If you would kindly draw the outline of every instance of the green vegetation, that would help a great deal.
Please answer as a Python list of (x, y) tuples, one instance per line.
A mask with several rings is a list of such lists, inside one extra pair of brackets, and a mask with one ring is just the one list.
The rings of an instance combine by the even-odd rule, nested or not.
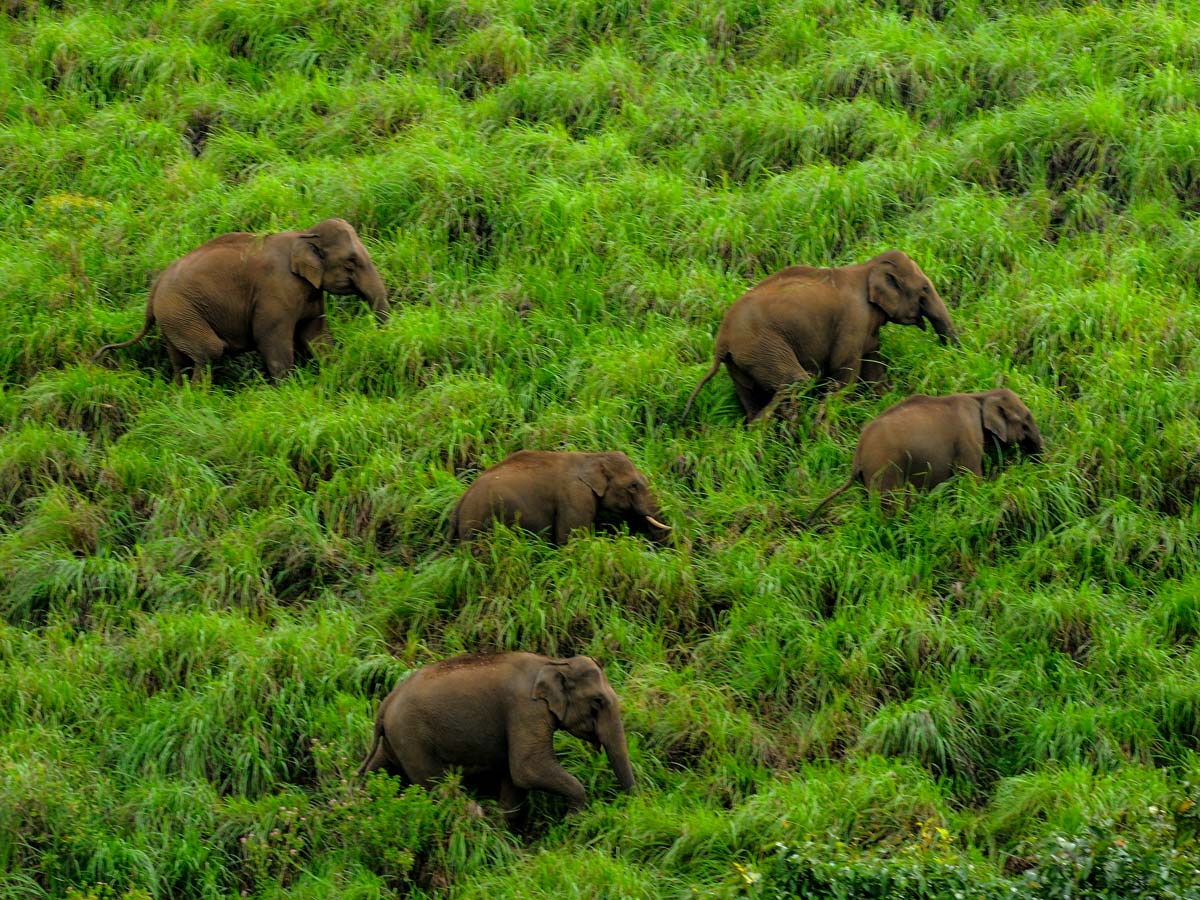
[[(0, 898), (389, 897), (447, 892), (456, 897), (886, 896), (1195, 897), (1200, 758), (1200, 9), (1195, 2), (1087, 4), (815, 0), (147, 0), (6, 0), (0, 6), (0, 866)], [(356, 794), (344, 782), (367, 748), (376, 701), (411, 667), (485, 647), (597, 656), (622, 697), (639, 792), (620, 796), (606, 763), (566, 736), (558, 752), (593, 797), (588, 810), (563, 822), (555, 798), (537, 797), (528, 834), (509, 835), (493, 805), (478, 819), (460, 787), (404, 791), (381, 777)], [(218, 364), (211, 385), (175, 387), (158, 338), (115, 353), (111, 369), (86, 364), (96, 347), (138, 330), (151, 278), (173, 259), (222, 231), (298, 228), (336, 214), (357, 226), (393, 293), (394, 317), (384, 328), (353, 298), (330, 298), (337, 352), (276, 387), (253, 355)], [(916, 258), (951, 306), (964, 346), (946, 349), (917, 329), (884, 329), (891, 388), (834, 398), (822, 423), (808, 401), (795, 422), (748, 430), (723, 372), (679, 423), (724, 309), (748, 286), (785, 264), (851, 264), (892, 246)], [(908, 393), (986, 389), (1003, 382), (1023, 396), (1047, 436), (1047, 458), (944, 484), (893, 520), (854, 492), (813, 532), (797, 524), (845, 476), (861, 424)], [(442, 549), (447, 512), (474, 472), (521, 448), (626, 450), (655, 486), (681, 543), (668, 551), (631, 536), (580, 538), (561, 550), (502, 529), (475, 554)]]

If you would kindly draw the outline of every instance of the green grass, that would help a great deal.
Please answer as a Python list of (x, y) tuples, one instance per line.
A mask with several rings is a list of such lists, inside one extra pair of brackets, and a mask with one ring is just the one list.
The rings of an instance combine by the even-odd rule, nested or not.
[[(11, 0), (0, 8), (0, 615), (0, 897), (453, 897), (952, 896), (966, 884), (982, 895), (1189, 896), (1200, 768), (1200, 47), (1197, 5), (696, 0), (410, 0), (211, 0), (205, 3)], [(343, 783), (365, 753), (376, 703), (410, 669), (451, 654), (499, 647), (599, 658), (621, 695), (639, 792), (620, 796), (604, 760), (566, 736), (557, 750), (593, 801), (568, 821), (555, 798), (536, 797), (527, 833), (510, 835), (492, 805), (479, 820), (455, 781), (427, 795), (379, 778), (357, 793)], [(175, 388), (157, 336), (90, 366), (93, 350), (140, 328), (149, 283), (171, 261), (221, 231), (299, 228), (333, 214), (354, 222), (391, 289), (394, 315), (384, 328), (353, 297), (329, 299), (337, 350), (273, 386), (254, 355), (220, 362), (209, 386)], [(786, 264), (852, 264), (893, 246), (914, 256), (950, 304), (963, 347), (949, 350), (916, 329), (885, 329), (888, 389), (802, 404), (796, 421), (747, 431), (724, 373), (679, 421), (724, 309), (748, 286)], [(945, 484), (896, 517), (852, 491), (811, 531), (799, 523), (845, 477), (861, 425), (907, 394), (983, 390), (1004, 383), (1023, 396), (1047, 436), (1046, 458)], [(627, 451), (656, 488), (679, 545), (662, 550), (629, 535), (580, 537), (561, 550), (501, 528), (474, 553), (444, 546), (447, 512), (475, 473), (521, 448)]]

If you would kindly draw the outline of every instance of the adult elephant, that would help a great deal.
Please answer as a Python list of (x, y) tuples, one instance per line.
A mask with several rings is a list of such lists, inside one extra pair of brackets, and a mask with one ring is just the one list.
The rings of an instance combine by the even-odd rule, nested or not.
[(634, 784), (618, 699), (598, 663), (586, 656), (558, 659), (522, 652), (461, 656), (431, 664), (400, 681), (382, 702), (377, 713), (373, 745), (357, 773), (360, 777), (380, 769), (426, 788), (452, 768), (460, 769), (468, 780), (484, 780), (498, 787), (500, 803), (510, 821), (529, 790), (542, 790), (563, 796), (572, 812), (586, 805), (586, 793), (579, 781), (559, 764), (554, 754), (554, 731), (564, 730), (604, 750), (623, 790), (632, 791)]
[(1038, 457), (1044, 448), (1043, 438), (1028, 408), (1011, 389), (1001, 388), (983, 392), (941, 396), (913, 395), (886, 410), (862, 429), (849, 479), (818, 505), (806, 520), (810, 524), (828, 504), (856, 482), (887, 495), (909, 486), (923, 491), (933, 487), (963, 470), (982, 476), (982, 461), (987, 444), (1019, 446), (1025, 453)]
[(827, 377), (841, 389), (859, 380), (880, 382), (885, 368), (879, 352), (879, 331), (885, 322), (924, 326), (929, 321), (942, 342), (959, 343), (948, 310), (931, 283), (917, 265), (902, 251), (888, 251), (862, 264), (835, 268), (789, 267), (764, 280), (741, 296), (727, 311), (717, 335), (713, 365), (693, 391), (684, 409), (684, 418), (702, 387), (714, 376), (723, 362), (727, 366), (748, 423), (771, 414), (791, 384)]
[(241, 232), (221, 235), (172, 263), (156, 280), (148, 298), (144, 328), (130, 340), (104, 346), (93, 355), (93, 363), (109, 350), (129, 346), (144, 338), (157, 320), (170, 356), (176, 382), (181, 381), (183, 369), (192, 368), (192, 381), (197, 381), (205, 368), (222, 356), (257, 349), (264, 358), (271, 377), (280, 378), (292, 371), (296, 352), (307, 355), (316, 347), (328, 346), (332, 341), (325, 314), (324, 294), (357, 295), (369, 302), (380, 322), (386, 321), (389, 311), (386, 288), (367, 251), (350, 223), (332, 217), (305, 231), (289, 231), (262, 236)]
[(672, 528), (660, 521), (661, 511), (646, 479), (623, 452), (590, 453), (523, 450), (481, 473), (451, 512), (449, 534), (451, 541), (465, 541), (490, 528), (495, 521), (548, 535), (557, 545), (565, 544), (572, 531), (597, 525), (626, 523), (631, 531), (644, 533), (658, 542), (665, 542)]

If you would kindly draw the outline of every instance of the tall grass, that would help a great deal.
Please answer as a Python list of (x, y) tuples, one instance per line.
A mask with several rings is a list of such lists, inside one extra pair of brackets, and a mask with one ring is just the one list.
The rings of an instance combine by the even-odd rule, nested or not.
[[(970, 874), (980, 891), (1097, 890), (1090, 872), (1115, 872), (1112, 891), (1165, 872), (1183, 892), (1200, 772), (1200, 273), (1196, 7), (1185, 4), (472, 0), (119, 3), (0, 3), (0, 310), (0, 897), (432, 896), (770, 896), (773, 890), (873, 891), (911, 862), (933, 897)], [(430, 794), (379, 777), (351, 791), (376, 704), (406, 672), (448, 654), (499, 648), (595, 656), (621, 695), (639, 792), (621, 797), (604, 760), (563, 735), (557, 753), (589, 791), (590, 807), (565, 821), (554, 797), (533, 796), (527, 828), (515, 835), (453, 779)], [(221, 231), (299, 228), (333, 214), (354, 222), (391, 289), (394, 316), (381, 328), (356, 298), (329, 298), (336, 350), (274, 385), (254, 354), (218, 362), (210, 385), (175, 387), (160, 338), (116, 352), (103, 368), (85, 362), (97, 347), (140, 328), (148, 285), (169, 262)], [(894, 246), (914, 256), (950, 304), (963, 346), (945, 349), (917, 329), (885, 328), (886, 385), (817, 402), (806, 395), (795, 420), (748, 430), (723, 373), (681, 423), (683, 402), (708, 365), (721, 313), (747, 287), (786, 264), (851, 264)], [(800, 525), (821, 497), (845, 478), (860, 427), (906, 394), (979, 390), (1005, 384), (1025, 398), (1048, 439), (1045, 459), (992, 465), (984, 480), (953, 480), (894, 515), (850, 493), (815, 531)], [(502, 527), (472, 551), (445, 546), (448, 510), (477, 473), (519, 449), (625, 450), (651, 480), (678, 540), (664, 549), (627, 534), (580, 536), (561, 550)]]

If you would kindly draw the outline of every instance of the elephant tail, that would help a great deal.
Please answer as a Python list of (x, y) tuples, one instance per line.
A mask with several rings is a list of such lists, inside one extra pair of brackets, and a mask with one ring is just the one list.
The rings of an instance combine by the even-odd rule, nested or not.
[(453, 508), (450, 514), (446, 534), (446, 539), (449, 544), (454, 544), (458, 542), (459, 536), (459, 513), (462, 500), (460, 499)]
[(360, 781), (367, 775), (382, 768), (388, 770), (389, 764), (397, 764), (399, 757), (395, 754), (387, 737), (384, 722), (389, 695), (381, 704), (374, 726), (374, 740), (370, 750), (355, 773), (355, 778)]
[(859, 473), (855, 470), (847, 480), (847, 481), (823, 499), (804, 521), (804, 527), (806, 528), (811, 526), (821, 512), (835, 499), (852, 486), (859, 477)]
[(143, 339), (149, 332), (155, 322), (155, 318), (153, 310), (153, 291), (147, 305), (144, 326), (140, 332), (130, 339), (122, 342), (109, 344), (101, 347), (91, 358), (91, 363), (96, 363), (102, 355), (111, 350), (129, 346)]
[(714, 361), (710, 369), (703, 377), (691, 394), (688, 399), (681, 417), (681, 421), (685, 420), (692, 405), (704, 385), (716, 375), (724, 359), (725, 353), (719, 350), (715, 355)]
[(373, 762), (384, 738), (382, 722), (377, 722), (374, 731), (374, 741), (371, 748), (364, 759), (362, 763), (355, 773), (355, 778), (360, 779), (364, 777), (369, 771), (374, 771), (374, 768), (369, 769), (370, 764)]

